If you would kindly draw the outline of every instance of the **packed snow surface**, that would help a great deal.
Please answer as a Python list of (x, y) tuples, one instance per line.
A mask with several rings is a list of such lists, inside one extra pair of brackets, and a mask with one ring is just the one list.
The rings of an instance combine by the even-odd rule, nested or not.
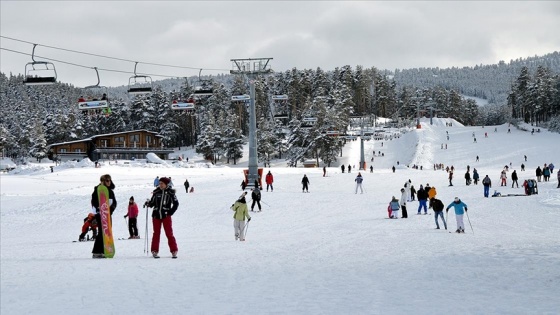
[[(560, 167), (560, 135), (542, 130), (536, 134), (507, 126), (464, 127), (452, 120), (435, 119), (433, 126), (423, 119), (421, 129), (387, 129), (387, 140), (365, 141), (367, 171), (362, 171), (364, 194), (355, 194), (355, 180), (360, 154), (360, 141), (347, 142), (339, 161), (327, 168), (327, 176), (323, 177), (322, 168), (287, 168), (284, 160), (275, 160), (264, 171), (274, 174), (274, 192), (263, 190), (263, 212), (252, 212), (245, 242), (235, 242), (231, 206), (241, 193), (240, 185), (248, 155), (236, 165), (221, 162), (212, 166), (190, 150), (176, 152), (189, 162), (162, 165), (137, 161), (103, 162), (98, 169), (88, 160), (55, 166), (52, 174), (47, 163), (21, 166), (9, 173), (1, 175), (1, 297), (0, 314), (425, 314), (558, 314), (560, 307), (560, 197), (555, 169), (550, 182), (538, 182), (539, 195), (484, 199), (482, 184), (466, 186), (463, 176), (468, 165), (478, 170), (481, 178), (488, 174), (493, 182), (493, 189), (505, 194), (523, 194), (523, 188), (511, 188), (511, 171), (516, 170), (521, 182), (535, 176), (535, 168), (552, 162)], [(110, 174), (115, 182), (118, 205), (113, 217), (114, 238), (129, 238), (125, 215), (129, 197), (134, 196), (140, 208), (139, 225), (141, 240), (116, 240), (116, 256), (112, 259), (91, 259), (92, 242), (76, 242), (84, 219), (90, 210), (91, 192), (102, 174)], [(146, 209), (142, 208), (143, 201), (150, 196), (155, 176), (172, 176), (181, 206), (173, 217), (173, 227), (179, 248), (179, 258), (172, 261), (165, 236), (162, 232), (159, 261), (145, 254)], [(387, 220), (387, 206), (392, 196), (400, 197), (400, 189), (409, 178), (416, 189), (428, 183), (437, 188), (438, 196), (446, 206), (457, 196), (468, 205), (465, 234), (448, 233), (456, 230), (455, 215), (451, 209), (448, 216), (448, 230), (435, 230), (434, 215), (416, 215), (417, 201), (408, 202), (409, 219)], [(455, 167), (453, 186), (448, 186), (448, 172), (432, 169), (435, 162)], [(503, 167), (510, 164), (507, 186), (501, 188), (498, 179)], [(300, 181), (305, 173), (310, 179), (310, 193), (302, 193)], [(341, 173), (340, 164), (353, 165), (351, 174)], [(195, 192), (186, 194), (183, 184), (187, 178)], [(519, 170), (523, 162), (527, 171)]]

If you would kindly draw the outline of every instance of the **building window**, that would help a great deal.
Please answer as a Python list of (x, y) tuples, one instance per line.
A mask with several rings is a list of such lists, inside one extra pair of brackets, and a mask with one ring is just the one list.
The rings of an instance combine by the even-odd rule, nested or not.
[(115, 143), (124, 143), (125, 139), (124, 136), (118, 136), (120, 137), (115, 137), (114, 140)]
[(130, 143), (139, 142), (140, 140), (140, 135), (136, 134), (134, 135), (130, 135), (129, 137), (129, 141)]
[(67, 151), (67, 149), (65, 148), (60, 148), (59, 151), (59, 153), (66, 153)]
[(81, 153), (83, 151), (79, 148), (77, 148), (73, 150), (75, 151), (73, 152), (77, 153)]
[(152, 137), (149, 135), (146, 136), (146, 141), (147, 143), (151, 143), (152, 141)]

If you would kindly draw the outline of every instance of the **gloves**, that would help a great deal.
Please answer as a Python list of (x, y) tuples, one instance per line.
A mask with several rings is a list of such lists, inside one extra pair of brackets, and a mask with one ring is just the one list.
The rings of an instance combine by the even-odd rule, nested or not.
[(248, 218), (247, 222), (250, 222), (251, 220), (251, 218)]
[(468, 210), (465, 206), (465, 211), (469, 211)]
[(128, 216), (128, 214), (126, 214), (125, 213), (124, 218), (127, 218)]

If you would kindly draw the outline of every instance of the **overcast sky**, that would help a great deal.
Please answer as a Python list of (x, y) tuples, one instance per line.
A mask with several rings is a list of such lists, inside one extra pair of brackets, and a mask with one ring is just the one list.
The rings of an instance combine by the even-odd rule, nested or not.
[[(271, 65), (274, 71), (284, 71), (294, 67), (329, 70), (345, 65), (371, 67), (393, 70), (397, 68), (471, 66), (549, 53), (560, 50), (560, 1), (474, 1), (470, 2), (416, 1), (362, 1), (358, 2), (344, 1), (313, 2), (293, 1), (208, 1), (204, 2), (158, 1), (150, 2), (122, 1), (7, 1), (1, 0), (1, 35), (35, 43), (138, 61), (201, 68), (226, 69), (222, 71), (205, 70), (203, 74), (215, 74), (231, 69), (231, 58), (272, 57)], [(88, 66), (133, 72), (134, 64), (61, 51), (39, 46), (35, 49), (37, 55)], [(78, 87), (97, 83), (94, 70), (56, 63), (59, 80)], [(31, 57), (1, 50), (1, 72), (22, 73)], [(137, 71), (179, 77), (197, 75), (199, 70), (165, 68), (140, 64)], [(127, 84), (130, 75), (101, 71), (101, 85), (114, 86)], [(31, 53), (32, 45), (1, 38), (0, 43), (3, 48)]]

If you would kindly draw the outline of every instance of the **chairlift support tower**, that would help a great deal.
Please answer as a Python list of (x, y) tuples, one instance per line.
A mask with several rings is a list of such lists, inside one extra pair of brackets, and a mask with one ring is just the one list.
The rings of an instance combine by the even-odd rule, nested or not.
[(255, 180), (259, 181), (258, 172), (257, 143), (256, 132), (256, 118), (255, 95), (255, 80), (258, 76), (272, 73), (268, 62), (274, 58), (250, 58), (248, 59), (231, 59), (232, 65), (232, 70), (230, 70), (230, 74), (244, 75), (248, 80), (250, 88), (249, 111), (249, 150), (248, 173), (248, 186), (250, 187), (254, 186)]

